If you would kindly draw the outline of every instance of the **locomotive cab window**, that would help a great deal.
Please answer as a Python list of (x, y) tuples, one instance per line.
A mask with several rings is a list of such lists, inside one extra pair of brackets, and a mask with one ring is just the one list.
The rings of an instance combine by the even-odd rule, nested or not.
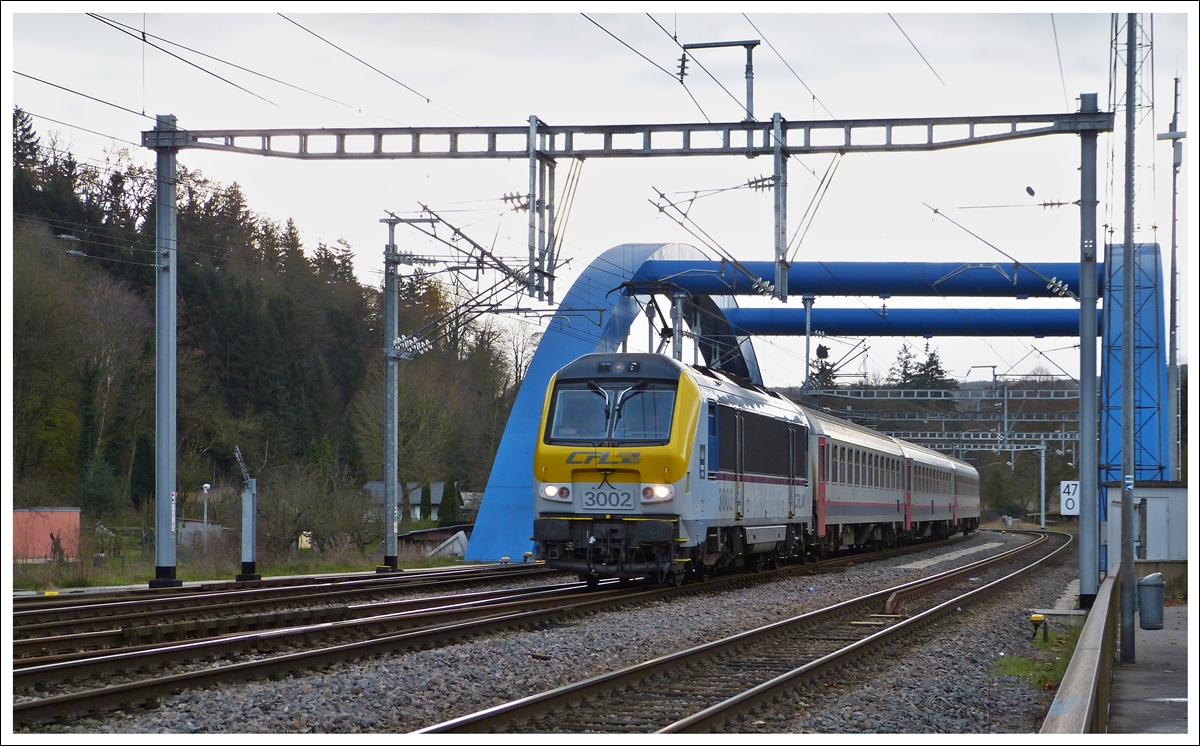
[(675, 400), (675, 389), (645, 387), (639, 390), (629, 390), (623, 393), (617, 404), (613, 417), (613, 428), (612, 439), (618, 443), (637, 441), (652, 441), (665, 442), (669, 440)]
[(552, 398), (545, 439), (546, 443), (602, 445), (618, 445), (624, 443), (665, 443), (669, 441), (676, 389), (675, 383), (642, 381), (638, 382), (622, 382), (621, 388), (589, 382), (568, 382), (557, 385)]

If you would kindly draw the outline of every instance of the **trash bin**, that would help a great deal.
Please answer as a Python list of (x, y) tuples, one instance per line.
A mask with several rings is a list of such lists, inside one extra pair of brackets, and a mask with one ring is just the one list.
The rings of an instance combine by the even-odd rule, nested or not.
[(1137, 588), (1140, 628), (1147, 630), (1158, 630), (1163, 629), (1164, 621), (1165, 582), (1161, 573), (1154, 573), (1137, 581)]

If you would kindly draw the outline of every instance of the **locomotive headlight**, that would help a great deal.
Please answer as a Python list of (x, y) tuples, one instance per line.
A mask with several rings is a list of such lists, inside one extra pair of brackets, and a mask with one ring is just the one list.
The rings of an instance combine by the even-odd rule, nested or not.
[(570, 489), (567, 485), (544, 484), (541, 489), (541, 493), (546, 499), (563, 500), (570, 500)]
[(643, 502), (669, 501), (673, 498), (674, 492), (673, 486), (664, 484), (652, 484), (643, 486), (642, 497)]

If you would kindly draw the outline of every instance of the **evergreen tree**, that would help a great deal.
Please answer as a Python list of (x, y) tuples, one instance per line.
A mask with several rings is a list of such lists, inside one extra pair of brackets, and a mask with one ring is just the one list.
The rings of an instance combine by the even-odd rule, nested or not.
[(133, 461), (130, 477), (129, 496), (134, 508), (140, 511), (143, 505), (153, 501), (156, 482), (156, 461), (155, 446), (149, 434), (141, 431), (137, 436)]
[(430, 520), (432, 513), (432, 494), (430, 482), (426, 482), (421, 486), (420, 511), (420, 518), (423, 520)]
[(13, 160), (15, 168), (31, 170), (36, 169), (42, 162), (39, 139), (34, 130), (31, 116), (19, 107), (14, 106), (13, 115)]
[(452, 480), (447, 480), (444, 487), (441, 505), (439, 511), (439, 525), (451, 525), (459, 521), (459, 492), (456, 481)]
[(79, 506), (85, 514), (100, 519), (115, 512), (119, 505), (119, 485), (108, 464), (101, 458), (97, 457), (91, 462), (81, 478), (78, 489)]
[(887, 382), (897, 388), (912, 388), (917, 367), (915, 360), (915, 355), (912, 350), (907, 344), (903, 344), (898, 352), (896, 361), (889, 370)]
[(946, 390), (956, 388), (958, 384), (944, 369), (937, 351), (926, 349), (926, 360), (919, 364), (914, 371), (913, 380), (913, 387), (921, 389), (941, 389)]

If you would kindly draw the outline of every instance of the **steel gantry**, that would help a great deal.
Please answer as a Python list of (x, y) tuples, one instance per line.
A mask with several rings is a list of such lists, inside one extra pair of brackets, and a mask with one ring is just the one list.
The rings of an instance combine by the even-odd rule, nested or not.
[(531, 114), (527, 125), (504, 126), (162, 130), (143, 132), (143, 146), (154, 149), (202, 149), (299, 160), (527, 159), (529, 164), (529, 295), (553, 302), (553, 275), (557, 260), (554, 206), (555, 166), (557, 159), (717, 156), (772, 157), (774, 163), (775, 263), (774, 296), (786, 302), (788, 294), (786, 243), (787, 160), (792, 156), (826, 153), (924, 152), (1058, 134), (1111, 132), (1114, 114), (1087, 109), (1074, 113), (918, 118), (787, 121), (776, 111), (770, 120), (714, 123), (598, 125), (550, 125)]

